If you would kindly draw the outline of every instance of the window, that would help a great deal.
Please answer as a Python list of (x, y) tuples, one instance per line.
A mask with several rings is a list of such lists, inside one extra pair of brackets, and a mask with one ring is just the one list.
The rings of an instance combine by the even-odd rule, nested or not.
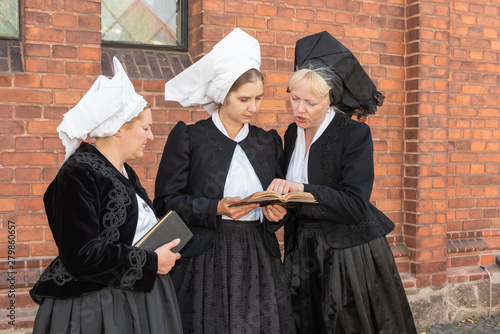
[(0, 37), (15, 38), (19, 38), (19, 31), (20, 33), (19, 24), (19, 0), (0, 0)]
[(101, 14), (101, 31), (103, 44), (111, 43), (115, 43), (132, 45), (170, 47), (178, 49), (187, 49), (187, 0), (101, 0), (102, 9)]

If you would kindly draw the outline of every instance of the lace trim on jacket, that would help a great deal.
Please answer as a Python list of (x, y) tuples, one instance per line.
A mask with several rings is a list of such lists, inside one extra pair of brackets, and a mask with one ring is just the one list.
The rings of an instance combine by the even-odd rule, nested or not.
[[(110, 199), (106, 206), (107, 211), (103, 218), (103, 222), (104, 230), (100, 233), (100, 237), (110, 242), (116, 242), (120, 237), (119, 227), (125, 224), (127, 216), (126, 207), (133, 203), (127, 192), (125, 186), (116, 176), (116, 172), (113, 168), (106, 166), (104, 161), (96, 154), (87, 152), (78, 152), (74, 154), (74, 158), (77, 162), (88, 164), (101, 175), (112, 180), (114, 187), (107, 195)], [(142, 279), (142, 268), (146, 263), (147, 255), (143, 249), (135, 249), (129, 253), (129, 262), (131, 266), (121, 279), (120, 288), (131, 288), (136, 281)], [(76, 280), (63, 265), (59, 257), (41, 274), (40, 281), (44, 281), (53, 280), (55, 284), (61, 286), (74, 279)]]

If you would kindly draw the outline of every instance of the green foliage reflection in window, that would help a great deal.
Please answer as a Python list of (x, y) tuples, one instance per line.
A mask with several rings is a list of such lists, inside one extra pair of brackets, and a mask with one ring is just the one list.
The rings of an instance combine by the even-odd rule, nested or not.
[(18, 0), (0, 0), (0, 37), (8, 37), (15, 38), (19, 37), (19, 4)]
[(102, 40), (105, 42), (115, 42), (127, 44), (153, 45), (156, 46), (180, 46), (182, 39), (182, 20), (180, 0), (102, 0), (101, 5), (102, 9), (101, 14), (101, 26)]

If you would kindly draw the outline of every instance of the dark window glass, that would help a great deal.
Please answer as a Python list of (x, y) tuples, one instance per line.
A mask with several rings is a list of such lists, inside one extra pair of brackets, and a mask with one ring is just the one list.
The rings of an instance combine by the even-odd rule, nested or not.
[(145, 45), (163, 47), (186, 48), (185, 35), (187, 31), (187, 10), (183, 4), (188, 1), (174, 0), (101, 0), (101, 25), (102, 39), (103, 43), (111, 43)]

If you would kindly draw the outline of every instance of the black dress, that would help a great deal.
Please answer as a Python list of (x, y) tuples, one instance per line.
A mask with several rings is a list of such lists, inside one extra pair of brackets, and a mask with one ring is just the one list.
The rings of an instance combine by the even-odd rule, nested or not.
[(236, 144), (241, 146), (265, 190), (275, 177), (282, 177), (283, 154), (281, 140), (275, 131), (268, 132), (253, 126), (249, 126), (249, 133), (245, 139), (238, 143), (230, 139), (217, 129), (211, 118), (188, 126), (180, 121), (169, 135), (161, 161), (156, 182), (154, 206), (159, 214), (172, 210), (177, 211), (193, 232), (194, 236), (181, 252), (182, 257), (171, 272), (181, 311), (184, 332), (196, 334), (253, 333), (295, 333), (290, 298), (281, 261), (279, 245), (274, 233), (284, 222), (273, 224), (268, 221), (240, 221), (224, 220), (217, 216), (217, 204), (223, 197), (224, 187)]
[(49, 224), (60, 254), (42, 274), (30, 293), (33, 299), (40, 305), (34, 324), (33, 333), (64, 333), (177, 334), (182, 333), (179, 311), (170, 275), (157, 275), (157, 254), (131, 246), (137, 225), (138, 209), (136, 194), (152, 207), (151, 203), (135, 172), (125, 163), (128, 180), (92, 145), (83, 142), (78, 149), (63, 165), (44, 195), (44, 202)]
[[(413, 318), (395, 262), (385, 236), (394, 229), (394, 223), (369, 202), (374, 179), (373, 158), (373, 146), (369, 126), (336, 114), (326, 129), (309, 148), (308, 173), (308, 184), (304, 184), (304, 191), (311, 192), (320, 204), (296, 208), (294, 218), (285, 225), (285, 266), (292, 296), (292, 303), (299, 333), (340, 334), (354, 334), (391, 333), (395, 334), (416, 333)], [(297, 136), (297, 127), (295, 123), (290, 125), (285, 134), (285, 155), (288, 166), (294, 150)]]

